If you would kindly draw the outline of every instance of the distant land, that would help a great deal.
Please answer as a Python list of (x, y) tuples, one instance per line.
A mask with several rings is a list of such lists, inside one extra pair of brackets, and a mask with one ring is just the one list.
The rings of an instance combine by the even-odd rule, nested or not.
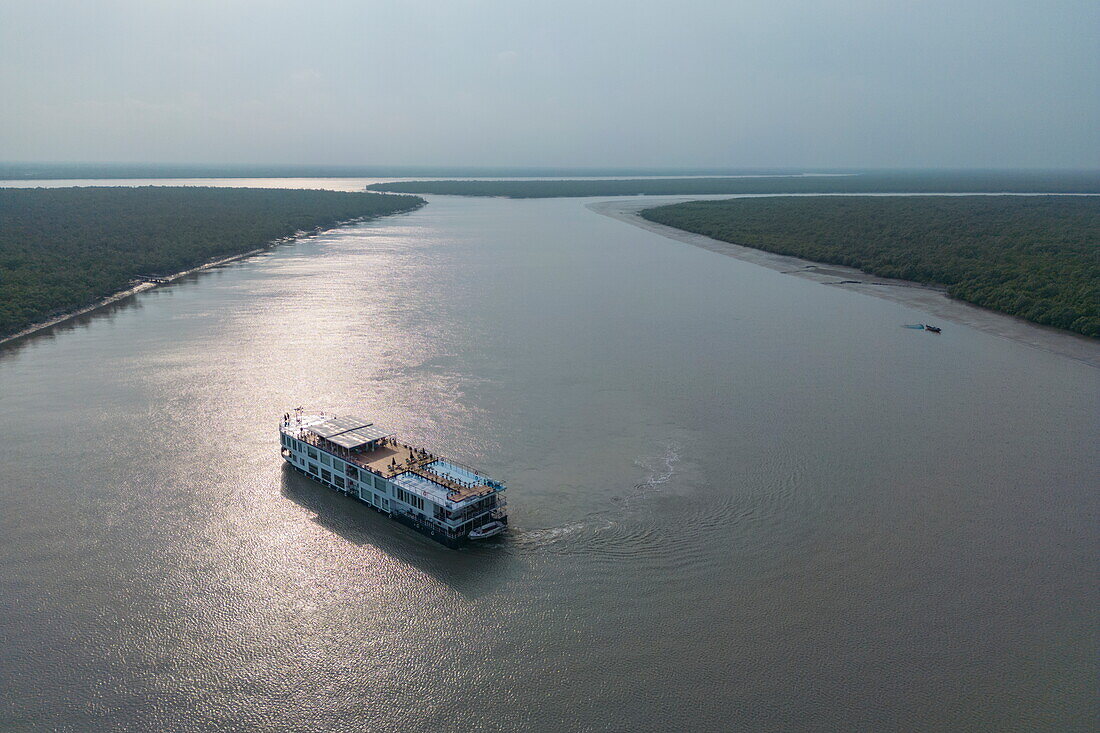
[(421, 194), (439, 194), (520, 198), (649, 195), (893, 193), (1100, 193), (1100, 170), (1084, 171), (909, 171), (867, 172), (848, 175), (795, 175), (763, 177), (722, 178), (718, 177), (572, 180), (450, 180), (389, 182), (368, 185), (367, 190)]
[(331, 165), (278, 165), (135, 163), (115, 163), (0, 162), (0, 180), (227, 178), (348, 178), (468, 177), (483, 178), (533, 177), (561, 177), (684, 176), (781, 175), (800, 174), (804, 171), (793, 169), (745, 169), (684, 167), (676, 168), (608, 167), (597, 168), (576, 166), (568, 167), (533, 166), (517, 167), (487, 166)]
[(734, 244), (820, 262), (853, 267), (875, 275), (946, 287), (948, 295), (970, 303), (1092, 337), (1100, 337), (1100, 198), (1067, 196), (921, 196), (887, 197), (846, 196), (842, 197), (772, 197), (688, 202), (646, 209), (639, 214), (648, 220)]
[(339, 222), (412, 210), (425, 203), (419, 197), (309, 190), (187, 187), (84, 187), (46, 189), (0, 188), (0, 338), (7, 337), (45, 319), (87, 306), (130, 287), (140, 278), (163, 277), (216, 260), (246, 253), (298, 232), (332, 227)]

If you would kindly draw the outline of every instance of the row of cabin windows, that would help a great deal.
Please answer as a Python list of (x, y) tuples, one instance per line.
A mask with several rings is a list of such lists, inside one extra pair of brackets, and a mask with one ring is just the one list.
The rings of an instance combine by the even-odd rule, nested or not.
[(376, 476), (365, 475), (361, 477), (362, 484), (368, 489), (372, 487), (383, 494), (387, 493), (387, 482), (383, 478)]
[(491, 495), (450, 514), (450, 519), (458, 521), (463, 521), (478, 514), (493, 508), (496, 506), (496, 495)]
[[(354, 466), (332, 458), (327, 454), (283, 434), (283, 444), (292, 449), (299, 450), (304, 447), (310, 459), (319, 460), (321, 464), (341, 470), (351, 479), (360, 479), (359, 470)], [(382, 492), (386, 492), (387, 483), (384, 478), (374, 475), (362, 475), (362, 480)], [(309, 469), (314, 475), (318, 475), (318, 467), (314, 464), (310, 464)], [(322, 477), (326, 474), (330, 477), (324, 479), (331, 481), (332, 473), (323, 470)], [(305, 460), (297, 459), (299, 464), (305, 466)], [(341, 479), (341, 486), (343, 486), (343, 479)]]
[(423, 510), (425, 505), (423, 498), (412, 494), (400, 488), (395, 487), (395, 496), (401, 501), (420, 510)]
[[(338, 470), (342, 470), (349, 478), (355, 479), (359, 479), (359, 471), (354, 465), (346, 464), (339, 460), (331, 457), (326, 453), (287, 436), (283, 435), (283, 443), (289, 448), (300, 451), (304, 447), (307, 454), (312, 460), (319, 460), (321, 464), (332, 467)], [(383, 485), (378, 477), (375, 477), (376, 486), (383, 489)]]
[[(309, 472), (325, 481), (333, 483), (341, 489), (350, 488), (355, 488), (350, 481), (346, 481), (342, 476), (335, 475), (313, 463), (308, 463), (303, 459), (295, 456), (295, 461), (304, 467), (308, 468)], [(388, 500), (370, 492), (359, 490), (359, 495), (362, 500), (379, 508), (388, 510)], [(385, 481), (379, 477), (375, 476), (372, 483), (385, 493)], [(423, 508), (423, 500), (420, 498), (420, 508)], [(370, 476), (367, 482), (367, 487), (371, 485)], [(408, 496), (412, 499), (418, 499), (420, 497)]]
[(389, 511), (389, 503), (388, 499), (383, 498), (368, 491), (360, 492), (360, 499), (366, 503), (374, 506), (385, 511)]
[[(342, 489), (355, 489), (359, 488), (349, 479), (359, 478), (357, 468), (349, 464), (343, 464), (345, 472), (349, 478), (346, 482), (344, 477), (321, 468), (316, 464), (296, 455), (292, 457), (294, 462), (309, 471), (313, 475)], [(370, 492), (359, 489), (358, 494), (362, 500), (384, 510), (388, 510), (388, 500)], [(365, 474), (362, 478), (365, 483), (362, 489), (369, 489), (372, 485), (385, 494), (387, 482), (382, 477)], [(283, 434), (282, 443), (288, 448), (300, 450), (301, 446), (297, 441)], [(407, 496), (411, 505), (423, 509), (423, 499), (414, 496), (403, 491)], [(342, 462), (332, 459), (332, 466), (339, 468)], [(322, 456), (322, 463), (329, 464)]]
[[(358, 485), (350, 479), (346, 480), (338, 474), (333, 473), (321, 468), (319, 474), (317, 464), (309, 464), (309, 470), (315, 475), (320, 475), (323, 480), (332, 482), (341, 488), (347, 488), (358, 489)], [(380, 477), (376, 476), (364, 476), (365, 488), (371, 488), (372, 486), (384, 494), (386, 493), (386, 481)], [(304, 460), (298, 459), (301, 464), (306, 465)]]

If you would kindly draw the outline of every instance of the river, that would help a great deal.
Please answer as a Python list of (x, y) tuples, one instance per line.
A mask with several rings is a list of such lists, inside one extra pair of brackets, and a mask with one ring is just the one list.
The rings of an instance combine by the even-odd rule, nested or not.
[[(0, 729), (115, 730), (719, 730), (1005, 728), (1089, 729), (1096, 722), (1100, 369), (958, 324), (936, 335), (902, 327), (929, 317), (902, 304), (821, 285), (669, 239), (598, 214), (577, 199), (518, 200), (431, 197), (417, 212), (349, 226), (176, 282), (0, 349), (0, 401), (6, 426), (0, 471)], [(296, 405), (360, 414), (507, 481), (513, 529), (502, 543), (451, 551), (283, 467), (278, 453), (277, 420)]]

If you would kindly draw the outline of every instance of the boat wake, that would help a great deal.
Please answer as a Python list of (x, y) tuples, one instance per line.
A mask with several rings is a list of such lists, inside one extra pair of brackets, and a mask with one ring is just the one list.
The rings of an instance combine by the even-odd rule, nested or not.
[(648, 474), (643, 481), (635, 485), (636, 495), (644, 495), (670, 481), (675, 472), (675, 466), (680, 460), (679, 446), (671, 442), (666, 448), (664, 455), (649, 461), (636, 461), (635, 464), (646, 470)]
[(632, 486), (631, 490), (624, 495), (615, 496), (611, 499), (617, 506), (611, 509), (590, 514), (587, 518), (556, 527), (523, 530), (519, 528), (514, 534), (515, 545), (522, 548), (538, 548), (542, 550), (569, 552), (580, 551), (601, 544), (606, 536), (615, 536), (624, 524), (624, 513), (638, 507), (647, 496), (659, 490), (673, 478), (680, 456), (677, 444), (669, 443), (662, 454), (636, 460), (635, 465), (644, 470), (643, 479)]
[[(522, 546), (542, 546), (552, 545), (557, 542), (568, 541), (575, 535), (586, 533), (601, 524), (597, 521), (577, 521), (562, 526), (540, 529), (520, 530), (516, 535), (516, 542)], [(602, 524), (606, 527), (612, 526), (610, 522), (605, 520)]]
[(635, 460), (634, 464), (645, 472), (641, 481), (633, 485), (631, 491), (622, 496), (617, 496), (612, 499), (623, 509), (633, 509), (646, 500), (651, 494), (661, 491), (662, 487), (671, 481), (676, 472), (676, 466), (680, 460), (679, 446), (673, 442), (665, 447), (664, 454)]
[[(721, 487), (696, 474), (691, 463), (682, 461), (678, 446), (673, 444), (660, 453), (636, 462), (645, 469), (644, 476), (626, 496), (615, 499), (612, 507), (558, 527), (514, 531), (512, 547), (519, 554), (530, 555), (586, 556), (596, 564), (615, 565), (624, 561), (642, 567), (695, 575), (708, 573), (719, 560), (714, 547), (753, 546), (761, 534), (771, 537), (783, 536), (785, 519), (799, 512), (794, 505), (805, 499), (800, 490), (808, 481), (801, 467), (778, 458), (764, 462)], [(657, 501), (658, 497), (683, 494), (685, 501)]]
[(660, 526), (660, 516), (655, 516), (647, 499), (660, 492), (676, 480), (681, 459), (679, 445), (670, 442), (662, 453), (637, 460), (634, 464), (643, 470), (643, 479), (633, 485), (628, 493), (613, 498), (614, 506), (604, 511), (595, 512), (582, 519), (558, 527), (524, 530), (518, 530), (514, 535), (513, 545), (521, 552), (536, 551), (540, 553), (597, 555), (610, 559), (638, 557), (667, 548), (669, 539), (667, 530), (676, 528)]

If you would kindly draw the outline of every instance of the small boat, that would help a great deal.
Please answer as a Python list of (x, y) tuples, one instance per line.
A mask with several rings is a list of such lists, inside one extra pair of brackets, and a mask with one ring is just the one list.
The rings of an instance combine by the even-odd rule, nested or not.
[(942, 329), (936, 326), (925, 324), (924, 328), (928, 331), (934, 333), (941, 333)]
[(486, 539), (500, 534), (504, 532), (506, 525), (500, 521), (493, 521), (469, 532), (468, 538), (472, 540)]

